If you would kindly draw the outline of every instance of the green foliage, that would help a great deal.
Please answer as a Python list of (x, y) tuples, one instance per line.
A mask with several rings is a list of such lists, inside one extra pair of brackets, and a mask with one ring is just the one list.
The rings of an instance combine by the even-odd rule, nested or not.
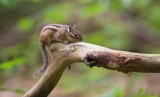
[[(4, 51), (2, 52), (0, 58), (1, 56), (1, 61), (4, 61), (15, 58), (16, 57), (20, 56), (20, 52), (23, 48), (20, 44), (16, 44), (18, 45), (2, 50)], [(7, 57), (10, 56), (10, 58)]]
[(0, 0), (0, 5), (1, 5), (6, 8), (15, 8), (20, 5), (24, 3), (26, 3), (30, 2), (31, 3), (32, 2), (34, 4), (42, 2), (44, 0)]
[(16, 68), (14, 67), (25, 63), (26, 63), (26, 59), (24, 58), (15, 58), (15, 59), (8, 61), (4, 62), (1, 64), (0, 65), (0, 69), (7, 70), (11, 70), (12, 68)]
[(145, 8), (149, 9), (146, 7), (150, 6), (151, 2), (151, 0), (147, 0), (143, 1), (139, 0), (132, 0), (132, 2), (133, 2), (131, 7), (134, 7), (140, 9), (138, 10), (147, 9)]
[(122, 4), (121, 0), (114, 0), (114, 2), (110, 2), (111, 6), (112, 9), (118, 11), (119, 11), (123, 10), (124, 6)]
[[(92, 70), (88, 71), (87, 70), (86, 66), (84, 66), (82, 70), (85, 73), (78, 73), (72, 74), (72, 72), (71, 72), (72, 76), (70, 76), (70, 73), (64, 73), (64, 76), (63, 76), (61, 81), (60, 82), (61, 85), (64, 86), (64, 88), (63, 86), (65, 92), (69, 93), (71, 92), (82, 91), (86, 91), (86, 89), (89, 93), (91, 91), (88, 91), (88, 88), (92, 88), (92, 86), (96, 81), (96, 83), (100, 83), (100, 82), (105, 80), (106, 79), (105, 75), (106, 77), (107, 73), (105, 70), (101, 69), (93, 68)], [(100, 75), (102, 76), (99, 76)]]
[[(21, 33), (15, 31), (16, 34), (22, 34), (37, 30), (36, 27), (40, 31), (43, 24), (55, 23), (70, 24), (76, 24), (78, 29), (84, 33), (89, 32), (86, 34), (84, 34), (84, 41), (87, 42), (104, 46), (111, 48), (123, 50), (128, 50), (130, 47), (132, 39), (133, 31), (137, 25), (137, 21), (147, 26), (146, 30), (152, 32), (151, 35), (159, 37), (160, 19), (160, 2), (157, 0), (76, 0), (70, 1), (58, 0), (50, 2), (50, 0), (44, 3), (45, 0), (0, 0), (0, 6), (5, 9), (1, 12), (3, 15), (15, 9), (14, 11), (14, 15), (10, 14), (5, 16), (7, 17), (4, 20), (10, 20), (10, 17), (14, 19), (17, 16), (13, 24), (8, 21), (8, 23), (3, 23), (1, 24), (7, 27), (5, 29), (11, 29), (15, 30), (14, 28), (16, 24), (16, 26)], [(98, 68), (94, 68), (91, 70), (86, 69), (86, 66), (83, 67), (82, 65), (78, 64), (75, 71), (65, 72), (60, 82), (60, 86), (63, 90), (62, 91), (66, 93), (79, 93), (83, 96), (88, 95), (84, 97), (123, 97), (125, 93), (124, 86), (119, 86), (119, 82), (115, 80), (117, 76), (113, 76), (113, 71), (110, 75), (108, 71)], [(17, 68), (23, 65), (29, 64), (33, 68), (39, 65), (35, 64), (42, 64), (42, 59), (41, 54), (39, 48), (38, 40), (38, 36), (40, 32), (37, 31), (38, 35), (33, 34), (24, 41), (20, 42), (12, 47), (8, 47), (1, 52), (0, 59), (0, 72), (2, 76), (8, 72), (16, 72)], [(148, 95), (144, 90), (140, 90), (136, 93), (129, 93), (129, 97), (157, 97), (159, 96)], [(148, 46), (143, 46), (151, 53), (160, 53), (160, 48), (151, 46), (146, 45)], [(23, 89), (15, 89), (14, 92), (19, 93), (24, 93)], [(137, 77), (131, 80), (135, 82), (140, 79), (143, 79), (143, 77), (139, 78), (139, 79)], [(24, 12), (16, 11), (16, 8), (22, 8)], [(4, 81), (3, 76), (0, 80), (0, 85)], [(28, 6), (32, 6), (31, 5), (36, 7), (28, 9)], [(112, 83), (113, 79), (111, 78), (114, 77), (115, 83)], [(41, 9), (35, 10), (40, 6)], [(140, 51), (144, 53), (144, 50)]]
[(123, 95), (123, 91), (121, 87), (117, 86), (118, 87), (115, 87), (112, 91), (105, 94), (105, 95), (99, 97), (123, 97), (124, 93)]
[[(105, 25), (104, 26), (102, 29), (103, 30), (92, 32), (94, 33), (89, 34), (84, 36), (85, 41), (86, 41), (90, 43), (97, 44), (104, 46), (106, 46), (112, 48), (118, 49), (122, 49), (122, 50), (128, 47), (129, 45), (130, 39), (129, 41), (130, 37), (128, 32), (127, 34), (127, 30), (124, 27), (121, 22), (116, 22), (115, 24), (111, 24), (109, 23)], [(108, 22), (110, 22), (109, 20)]]
[(8, 0), (0, 0), (0, 2), (2, 5), (9, 6), (10, 5), (10, 1)]
[(44, 0), (30, 0), (31, 2), (38, 3), (42, 2)]
[(72, 5), (68, 3), (64, 3), (64, 4), (55, 5), (54, 7), (51, 7), (47, 9), (44, 13), (44, 14), (43, 18), (45, 22), (49, 22), (53, 23), (53, 22), (57, 23), (61, 23), (65, 22), (69, 19), (69, 15), (70, 15), (72, 8), (73, 10), (73, 5)]
[(18, 88), (16, 89), (13, 90), (13, 91), (20, 94), (23, 94), (27, 91), (22, 90), (24, 89)]
[[(124, 92), (122, 88), (118, 86), (113, 89), (112, 91), (106, 93), (105, 95), (101, 96), (100, 97), (124, 97)], [(150, 95), (145, 93), (145, 91), (143, 89), (140, 89), (137, 93), (133, 94), (130, 97), (159, 97), (154, 95)], [(98, 97), (99, 97), (99, 96)]]
[(0, 5), (2, 5), (9, 8), (10, 7), (12, 7), (18, 4), (21, 0), (0, 0)]
[[(26, 64), (35, 64), (35, 61), (37, 61), (32, 59), (35, 59), (37, 55), (40, 51), (41, 50), (37, 50), (38, 48), (38, 43), (34, 40), (37, 39), (38, 41), (37, 37), (38, 39), (38, 36), (33, 36), (30, 40), (30, 42), (29, 40), (27, 45), (27, 42), (24, 46), (22, 42), (22, 44), (18, 44), (13, 47), (8, 48), (2, 51), (1, 55), (0, 56), (1, 65), (0, 63), (0, 69), (5, 71), (8, 72), (13, 72), (13, 70), (15, 70), (18, 66)], [(34, 52), (31, 52), (32, 51)]]
[(26, 31), (30, 31), (33, 27), (33, 20), (32, 19), (27, 17), (24, 17), (20, 19), (19, 20), (17, 24), (17, 27), (22, 31), (20, 32)]
[(157, 97), (159, 96), (152, 95), (148, 95), (144, 93), (146, 92), (142, 89), (141, 89), (136, 93), (131, 96), (132, 97)]
[[(160, 23), (157, 21), (160, 21), (160, 17), (159, 19), (160, 15), (160, 9), (159, 5), (155, 5), (155, 6), (148, 10), (148, 14), (149, 12), (150, 14), (149, 13), (147, 19), (149, 22), (152, 22), (150, 23), (157, 27), (159, 27), (160, 25)], [(146, 14), (147, 14), (147, 13), (146, 12)]]
[(88, 3), (82, 6), (84, 7), (80, 9), (80, 14), (82, 17), (83, 18), (88, 18), (98, 15), (102, 13), (106, 10), (106, 5), (102, 2), (100, 2), (99, 0), (95, 0), (91, 2), (90, 1), (88, 5)]

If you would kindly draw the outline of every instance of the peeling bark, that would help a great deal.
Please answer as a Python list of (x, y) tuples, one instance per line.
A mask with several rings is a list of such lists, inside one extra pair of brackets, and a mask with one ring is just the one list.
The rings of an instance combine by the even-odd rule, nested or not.
[(116, 50), (114, 50), (96, 45), (82, 42), (78, 42), (80, 43), (73, 43), (68, 45), (64, 44), (58, 43), (53, 44), (50, 48), (51, 54), (51, 60), (49, 65), (46, 71), (42, 76), (41, 78), (30, 91), (26, 93), (23, 97), (47, 97), (52, 90), (53, 89), (54, 89), (62, 74), (66, 67), (75, 62), (82, 62), (86, 63), (89, 67), (97, 66), (98, 67), (102, 67), (106, 69), (108, 69), (120, 71), (126, 73), (138, 72), (153, 73), (159, 73), (160, 71), (160, 54), (144, 54), (134, 53)]

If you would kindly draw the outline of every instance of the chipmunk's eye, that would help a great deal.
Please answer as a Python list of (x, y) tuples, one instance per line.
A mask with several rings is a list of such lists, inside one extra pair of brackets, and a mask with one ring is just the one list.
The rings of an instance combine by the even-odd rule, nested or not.
[(76, 33), (74, 33), (74, 37), (77, 38), (80, 36)]
[(74, 34), (75, 37), (78, 37), (78, 34)]

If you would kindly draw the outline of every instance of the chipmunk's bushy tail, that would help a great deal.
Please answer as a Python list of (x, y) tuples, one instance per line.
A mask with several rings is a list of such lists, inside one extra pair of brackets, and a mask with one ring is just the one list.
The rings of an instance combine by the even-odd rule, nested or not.
[(33, 77), (36, 77), (40, 75), (45, 71), (48, 66), (48, 54), (46, 48), (47, 47), (43, 44), (40, 44), (40, 47), (43, 59), (43, 66), (38, 69), (34, 74)]

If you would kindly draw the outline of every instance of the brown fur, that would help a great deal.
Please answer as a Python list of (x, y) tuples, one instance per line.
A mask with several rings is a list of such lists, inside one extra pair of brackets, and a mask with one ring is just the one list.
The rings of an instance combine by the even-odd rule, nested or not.
[(48, 24), (50, 25), (46, 25), (42, 30), (40, 34), (39, 39), (41, 50), (41, 51), (43, 58), (44, 63), (42, 67), (38, 70), (35, 72), (34, 76), (36, 76), (45, 71), (48, 65), (48, 56), (46, 48), (46, 46), (50, 47), (49, 46), (56, 42), (69, 43), (75, 42), (82, 41), (82, 37), (81, 33), (77, 30), (75, 30), (75, 26), (72, 27), (72, 26), (57, 24)]

